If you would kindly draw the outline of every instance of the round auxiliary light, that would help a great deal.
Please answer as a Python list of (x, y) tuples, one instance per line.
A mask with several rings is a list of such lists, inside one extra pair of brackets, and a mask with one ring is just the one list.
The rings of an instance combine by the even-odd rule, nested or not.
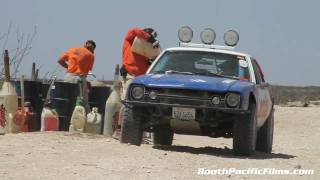
[(131, 93), (132, 97), (136, 100), (139, 100), (143, 98), (144, 94), (144, 88), (140, 86), (134, 86), (131, 91)]
[(211, 101), (213, 103), (211, 104), (218, 105), (220, 102), (220, 98), (216, 96), (214, 96)]
[(157, 93), (155, 91), (151, 91), (149, 94), (149, 98), (153, 100), (155, 100), (157, 97)]
[(203, 30), (200, 35), (201, 41), (205, 44), (213, 44), (214, 41), (216, 37), (216, 35), (213, 29), (209, 28), (207, 28)]
[(237, 44), (239, 40), (239, 34), (234, 30), (231, 30), (227, 31), (224, 35), (224, 40), (226, 45), (229, 46), (233, 46), (237, 45)]
[(193, 36), (193, 32), (191, 28), (188, 26), (185, 26), (181, 27), (178, 31), (178, 37), (181, 42), (188, 43), (192, 40)]

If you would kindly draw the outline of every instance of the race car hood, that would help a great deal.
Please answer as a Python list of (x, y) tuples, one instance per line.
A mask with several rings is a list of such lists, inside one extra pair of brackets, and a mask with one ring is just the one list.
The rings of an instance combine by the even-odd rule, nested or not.
[(138, 76), (138, 77), (134, 79), (132, 83), (136, 84), (140, 84), (152, 88), (164, 88), (185, 89), (202, 90), (207, 91), (224, 93), (229, 91), (243, 93), (244, 90), (248, 90), (252, 87), (253, 83), (239, 80), (235, 79), (220, 77), (205, 76), (197, 75), (172, 74), (149, 74), (147, 75)]

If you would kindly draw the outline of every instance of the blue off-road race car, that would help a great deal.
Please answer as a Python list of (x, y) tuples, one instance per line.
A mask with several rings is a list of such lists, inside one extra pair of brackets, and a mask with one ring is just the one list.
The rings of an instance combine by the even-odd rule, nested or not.
[(231, 30), (225, 33), (224, 39), (227, 46), (212, 45), (216, 35), (212, 29), (205, 29), (201, 34), (202, 45), (190, 43), (194, 32), (188, 27), (182, 27), (179, 31), (180, 46), (164, 50), (153, 63), (146, 74), (135, 78), (128, 89), (127, 96), (123, 102), (124, 106), (120, 116), (122, 124), (120, 142), (140, 145), (142, 141), (143, 131), (152, 132), (154, 145), (172, 145), (174, 133), (190, 135), (200, 135), (212, 137), (233, 137), (233, 151), (235, 155), (251, 155), (255, 150), (271, 154), (273, 141), (274, 111), (272, 98), (269, 84), (265, 82), (263, 73), (257, 61), (250, 55), (233, 51), (233, 47), (237, 44), (239, 37), (238, 32)]

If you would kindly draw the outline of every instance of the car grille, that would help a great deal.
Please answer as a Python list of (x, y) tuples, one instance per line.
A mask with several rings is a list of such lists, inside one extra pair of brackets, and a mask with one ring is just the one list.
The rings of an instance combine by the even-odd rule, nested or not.
[[(210, 106), (225, 107), (224, 96), (224, 94), (212, 93), (212, 92), (196, 90), (180, 89), (164, 89), (146, 88), (146, 92), (145, 90), (146, 96), (145, 101), (162, 103), (173, 104), (187, 105), (204, 106)], [(220, 98), (220, 104), (216, 105), (212, 105), (211, 101), (214, 96), (219, 96)], [(154, 90), (157, 94), (157, 99), (153, 100), (148, 97), (149, 92), (150, 92)]]

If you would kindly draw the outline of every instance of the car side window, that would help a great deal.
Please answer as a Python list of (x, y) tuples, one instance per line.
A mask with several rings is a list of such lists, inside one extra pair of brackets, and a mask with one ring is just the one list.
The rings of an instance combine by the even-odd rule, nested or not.
[(262, 73), (261, 70), (260, 66), (259, 65), (256, 60), (252, 58), (252, 63), (255, 75), (256, 82), (257, 84), (261, 84), (261, 82), (264, 82), (264, 78)]

